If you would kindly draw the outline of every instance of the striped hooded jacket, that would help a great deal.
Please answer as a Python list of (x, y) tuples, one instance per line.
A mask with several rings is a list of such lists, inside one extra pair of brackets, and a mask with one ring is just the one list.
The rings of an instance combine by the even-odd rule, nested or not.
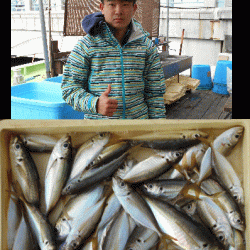
[[(164, 76), (157, 50), (153, 45), (152, 41), (148, 38), (148, 34), (136, 20), (132, 19), (132, 30), (128, 40), (125, 45), (120, 45), (118, 41), (110, 30), (109, 26), (104, 22), (100, 22), (99, 29), (102, 31), (94, 35), (88, 34), (80, 39), (72, 51), (65, 66), (62, 83), (62, 95), (64, 100), (76, 110), (84, 112), (85, 119), (150, 119), (165, 118), (165, 106), (163, 100), (163, 95), (165, 92)], [(111, 83), (111, 92), (108, 97), (118, 100), (118, 106), (117, 110), (112, 117), (103, 116), (97, 113), (96, 106), (98, 98), (107, 88)]]

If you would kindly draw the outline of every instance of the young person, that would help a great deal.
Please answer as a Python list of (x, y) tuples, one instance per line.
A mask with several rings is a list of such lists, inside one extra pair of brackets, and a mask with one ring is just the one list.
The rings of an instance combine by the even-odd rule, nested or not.
[(62, 84), (62, 95), (65, 101), (76, 110), (84, 112), (86, 119), (152, 119), (165, 118), (165, 106), (163, 100), (163, 95), (165, 92), (164, 76), (157, 49), (148, 37), (149, 33), (143, 30), (142, 26), (133, 17), (137, 9), (136, 0), (102, 0), (100, 7), (101, 12), (95, 13), (85, 17), (81, 23), (87, 35), (80, 39), (72, 51), (65, 66)]

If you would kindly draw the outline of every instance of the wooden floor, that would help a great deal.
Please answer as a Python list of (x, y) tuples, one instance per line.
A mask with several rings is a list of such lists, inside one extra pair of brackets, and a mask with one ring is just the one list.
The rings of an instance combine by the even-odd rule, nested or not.
[(170, 105), (166, 105), (166, 118), (169, 119), (232, 119), (232, 112), (224, 111), (224, 107), (230, 96), (217, 94), (209, 90), (195, 90), (188, 93), (178, 101)]

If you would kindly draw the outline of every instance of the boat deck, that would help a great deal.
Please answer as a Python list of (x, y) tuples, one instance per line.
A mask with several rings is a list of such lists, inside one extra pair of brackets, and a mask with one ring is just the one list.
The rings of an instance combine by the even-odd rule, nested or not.
[(166, 105), (166, 119), (232, 119), (232, 109), (228, 103), (232, 103), (232, 98), (227, 95), (222, 95), (212, 92), (212, 90), (192, 90), (191, 92), (187, 92), (185, 96), (180, 99), (176, 102), (170, 105)]

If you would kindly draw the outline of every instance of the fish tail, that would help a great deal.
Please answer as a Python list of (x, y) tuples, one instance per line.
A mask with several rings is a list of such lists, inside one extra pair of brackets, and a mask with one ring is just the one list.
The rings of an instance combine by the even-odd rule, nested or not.
[(169, 246), (167, 242), (170, 240), (171, 241), (176, 241), (178, 240), (173, 237), (167, 234), (163, 233), (161, 237), (161, 243), (163, 244), (164, 248), (164, 250), (168, 250), (168, 246)]

